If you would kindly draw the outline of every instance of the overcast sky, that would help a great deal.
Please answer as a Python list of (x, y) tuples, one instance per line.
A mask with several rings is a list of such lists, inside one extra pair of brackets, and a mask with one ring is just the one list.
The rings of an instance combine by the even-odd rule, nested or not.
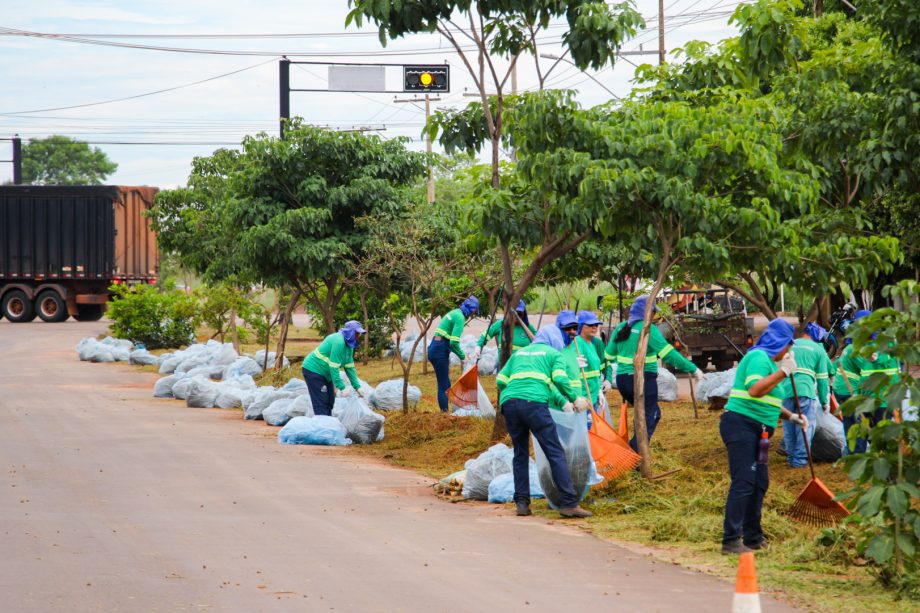
[[(110, 183), (167, 187), (185, 184), (193, 156), (207, 155), (224, 143), (238, 143), (244, 135), (278, 130), (278, 57), (283, 53), (328, 54), (293, 59), (323, 62), (451, 63), (451, 92), (433, 106), (458, 106), (470, 102), (462, 94), (472, 83), (449, 44), (436, 35), (420, 35), (389, 43), (384, 52), (373, 30), (344, 29), (348, 0), (82, 0), (2, 0), (0, 49), (0, 139), (18, 133), (25, 139), (61, 134), (98, 144), (120, 166)], [(421, 149), (422, 107), (394, 103), (394, 94), (363, 94), (328, 92), (294, 92), (291, 99), (291, 112), (314, 124), (343, 128), (362, 126), (382, 128), (382, 137), (410, 136)], [(672, 49), (692, 39), (714, 42), (735, 34), (726, 21), (739, 0), (665, 0), (667, 49)], [(584, 106), (607, 101), (611, 95), (589, 77), (563, 62), (553, 72), (547, 85), (576, 89)], [(630, 90), (635, 67), (629, 63), (657, 62), (656, 55), (622, 58), (615, 67), (591, 74), (607, 88), (622, 96)], [(636, 0), (636, 4), (649, 26), (623, 49), (657, 50), (658, 0)], [(292, 88), (325, 88), (327, 65), (292, 66)], [(541, 53), (558, 54), (561, 28), (553, 27), (539, 39)], [(137, 45), (243, 53), (254, 52), (264, 55), (204, 54), (132, 48), (112, 45)], [(79, 35), (82, 43), (10, 34), (9, 29), (41, 33)], [(519, 88), (526, 89), (537, 85), (532, 59), (519, 70)], [(397, 69), (387, 69), (388, 88), (398, 88), (400, 75)], [(188, 35), (270, 35), (275, 37), (200, 38)], [(0, 162), (0, 183), (11, 179), (11, 164)], [(0, 140), (0, 160), (10, 160), (10, 143)], [(97, 103), (179, 87), (172, 91), (102, 104)], [(542, 59), (544, 70), (553, 61)], [(180, 142), (201, 144), (155, 144)]]

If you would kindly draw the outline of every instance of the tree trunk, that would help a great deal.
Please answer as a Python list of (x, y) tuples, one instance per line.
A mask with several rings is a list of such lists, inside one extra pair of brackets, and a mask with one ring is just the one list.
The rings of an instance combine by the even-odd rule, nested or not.
[(369, 320), (366, 299), (367, 290), (363, 288), (360, 294), (360, 300), (362, 311), (363, 320), (363, 325), (368, 332), (364, 334), (363, 343), (363, 356), (362, 365), (367, 366), (369, 359), (369, 339), (370, 333)]
[(231, 307), (229, 324), (231, 337), (231, 341), (236, 352), (240, 353), (240, 343), (237, 322), (236, 306), (235, 305)]
[(288, 331), (293, 312), (302, 294), (301, 289), (295, 289), (292, 293), (291, 297), (287, 305), (281, 322), (274, 366), (276, 370), (280, 369), (283, 363), (283, 359), (285, 350)]

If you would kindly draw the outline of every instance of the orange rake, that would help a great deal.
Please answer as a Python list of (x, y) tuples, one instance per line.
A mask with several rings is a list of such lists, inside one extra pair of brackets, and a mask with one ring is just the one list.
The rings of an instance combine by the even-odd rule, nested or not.
[[(828, 526), (836, 524), (838, 520), (847, 517), (850, 513), (846, 507), (836, 500), (834, 495), (821, 480), (816, 477), (813, 464), (810, 448), (805, 430), (802, 427), (802, 434), (812, 478), (799, 495), (796, 501), (790, 508), (788, 513), (791, 517), (816, 526)], [(801, 416), (801, 409), (794, 379), (790, 378), (797, 415)]]
[(447, 394), (449, 400), (453, 405), (461, 407), (473, 406), (478, 405), (478, 366), (474, 364), (464, 372), (452, 386), (448, 389)]
[(597, 470), (606, 480), (612, 480), (635, 469), (639, 465), (641, 458), (606, 420), (592, 408), (592, 426), (588, 433), (592, 456), (595, 462)]

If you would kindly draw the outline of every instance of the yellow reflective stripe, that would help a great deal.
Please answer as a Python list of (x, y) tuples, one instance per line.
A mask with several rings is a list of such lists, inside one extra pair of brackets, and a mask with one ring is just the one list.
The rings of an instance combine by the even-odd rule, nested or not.
[(758, 380), (763, 379), (763, 376), (758, 374), (754, 374), (747, 377), (744, 382), (745, 385)]
[(552, 370), (552, 374), (553, 378), (558, 378), (556, 377), (564, 378), (568, 376), (568, 373), (564, 370), (560, 369)]
[(530, 345), (512, 345), (513, 351), (514, 351), (522, 349)]
[(325, 362), (331, 367), (338, 370), (341, 366), (341, 364), (333, 362), (328, 358), (319, 352), (318, 348), (312, 353), (320, 359)]
[(829, 377), (830, 376), (826, 373), (818, 373), (816, 376), (817, 379), (828, 379)]
[(878, 369), (864, 370), (861, 372), (865, 375), (866, 374), (883, 373), (891, 375), (892, 374), (897, 374), (901, 371), (897, 368), (890, 368), (886, 369)]
[(597, 371), (585, 371), (584, 373), (586, 378), (595, 378), (600, 377), (600, 372), (599, 370)]
[(499, 374), (496, 379), (497, 382), (507, 383), (509, 378), (505, 375), (501, 374)]
[(543, 373), (531, 371), (526, 371), (512, 374), (511, 376), (507, 378), (509, 382), (510, 381), (525, 379), (533, 379), (538, 380), (544, 382), (548, 384), (551, 383), (551, 379)]
[(848, 378), (855, 379), (859, 379), (861, 375), (852, 372), (850, 371), (844, 370), (843, 372), (846, 377)]
[[(624, 356), (617, 356), (617, 362), (623, 364), (633, 364), (633, 358)], [(647, 356), (645, 360), (645, 364), (652, 364), (657, 363), (658, 357), (654, 355), (650, 356)]]
[(344, 365), (343, 368), (350, 369), (348, 368), (353, 369), (355, 368), (355, 364), (353, 362)]
[(816, 377), (816, 373), (813, 370), (802, 367), (798, 367), (796, 370), (796, 374), (805, 374), (810, 376), (814, 378)]
[(749, 400), (754, 402), (761, 403), (780, 408), (782, 408), (782, 400), (771, 396), (765, 396), (758, 398), (753, 397), (745, 391), (733, 389), (730, 394), (730, 397), (745, 400)]
[(617, 355), (605, 352), (605, 356), (608, 361), (612, 361), (617, 358)]
[(672, 345), (668, 345), (658, 353), (658, 358), (663, 358), (667, 355), (672, 351), (675, 349)]

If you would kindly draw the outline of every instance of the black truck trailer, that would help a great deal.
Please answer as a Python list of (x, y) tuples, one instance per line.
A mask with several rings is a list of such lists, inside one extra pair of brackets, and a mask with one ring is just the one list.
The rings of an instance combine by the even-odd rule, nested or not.
[(157, 242), (149, 220), (144, 213), (152, 207), (157, 188), (150, 187), (99, 186), (0, 186), (0, 316), (15, 323), (32, 321), (36, 316), (47, 322), (61, 322), (72, 316), (81, 322), (101, 319), (110, 295), (108, 288), (113, 284), (156, 284), (158, 275)]

